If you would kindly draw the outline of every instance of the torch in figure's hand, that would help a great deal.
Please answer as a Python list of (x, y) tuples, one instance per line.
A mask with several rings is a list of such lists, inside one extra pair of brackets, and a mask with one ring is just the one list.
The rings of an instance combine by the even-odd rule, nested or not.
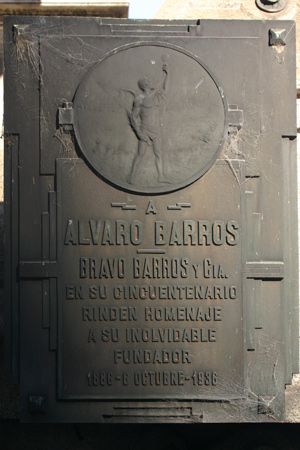
[(169, 55), (165, 54), (161, 56), (161, 60), (162, 60), (164, 64), (163, 63), (162, 71), (166, 73), (167, 75), (168, 73), (168, 64), (167, 64), (169, 57)]
[(162, 70), (164, 74), (163, 91), (166, 91), (167, 86), (167, 82), (169, 70), (169, 66), (168, 66), (167, 62), (169, 58), (169, 55), (167, 54), (165, 54), (161, 56), (161, 59), (163, 62)]

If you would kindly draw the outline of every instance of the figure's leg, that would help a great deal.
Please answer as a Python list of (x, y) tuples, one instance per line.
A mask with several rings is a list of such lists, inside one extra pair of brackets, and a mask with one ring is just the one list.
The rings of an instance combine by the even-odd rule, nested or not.
[(127, 177), (126, 180), (130, 185), (132, 182), (133, 177), (140, 162), (146, 151), (148, 143), (140, 140), (138, 144), (138, 149), (136, 154), (133, 160), (132, 165), (131, 171)]
[(156, 159), (156, 165), (158, 173), (158, 181), (167, 183), (171, 181), (167, 180), (164, 174), (163, 163), (162, 153), (161, 146), (161, 138), (156, 138), (153, 142), (153, 146), (154, 152)]

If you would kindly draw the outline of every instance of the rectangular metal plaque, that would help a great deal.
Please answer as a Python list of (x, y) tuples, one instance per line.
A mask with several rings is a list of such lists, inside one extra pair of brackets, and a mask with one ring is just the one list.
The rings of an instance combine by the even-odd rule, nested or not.
[(5, 19), (6, 251), (6, 329), (7, 367), (21, 387), (21, 420), (27, 422), (157, 422), (176, 421), (205, 422), (282, 420), (284, 416), (284, 389), (298, 369), (297, 236), (295, 117), (295, 40), (292, 21), (281, 22), (279, 30), (286, 30), (284, 43), (270, 41), (280, 22), (202, 21), (137, 22), (90, 18), (47, 18), (9, 17)]
[[(162, 398), (219, 399), (224, 397), (226, 380), (231, 380), (235, 389), (226, 391), (226, 396), (239, 397), (243, 394), (244, 378), (242, 320), (243, 314), (242, 295), (241, 256), (242, 242), (241, 193), (236, 180), (232, 180), (232, 170), (226, 161), (219, 161), (207, 176), (204, 185), (203, 180), (186, 188), (184, 195), (177, 193), (149, 198), (121, 192), (101, 182), (101, 196), (97, 194), (98, 178), (79, 160), (60, 160), (58, 168), (58, 250), (62, 258), (64, 276), (58, 291), (59, 317), (58, 352), (59, 398), (75, 399)], [(197, 196), (202, 189), (205, 195)]]

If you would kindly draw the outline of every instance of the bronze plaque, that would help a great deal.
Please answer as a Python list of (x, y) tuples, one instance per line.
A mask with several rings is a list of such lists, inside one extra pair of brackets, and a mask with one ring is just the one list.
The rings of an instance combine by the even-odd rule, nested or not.
[(21, 386), (21, 420), (27, 422), (210, 422), (283, 420), (285, 387), (298, 369), (298, 275), (297, 236), (295, 114), (295, 76), (293, 23), (281, 22), (237, 21), (125, 21), (91, 18), (9, 17), (5, 18), (5, 71), (6, 195), (5, 214), (7, 367)]

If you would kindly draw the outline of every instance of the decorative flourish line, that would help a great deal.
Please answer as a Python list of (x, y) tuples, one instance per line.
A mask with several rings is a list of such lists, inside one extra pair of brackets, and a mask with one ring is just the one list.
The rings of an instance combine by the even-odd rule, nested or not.
[(118, 203), (112, 202), (111, 205), (111, 207), (118, 207), (122, 209), (123, 210), (136, 210), (136, 205), (129, 205), (125, 203)]
[(182, 210), (182, 208), (189, 208), (193, 205), (190, 203), (176, 203), (176, 205), (168, 205), (167, 208), (169, 210)]

